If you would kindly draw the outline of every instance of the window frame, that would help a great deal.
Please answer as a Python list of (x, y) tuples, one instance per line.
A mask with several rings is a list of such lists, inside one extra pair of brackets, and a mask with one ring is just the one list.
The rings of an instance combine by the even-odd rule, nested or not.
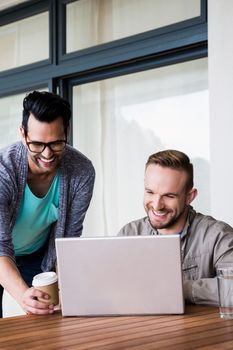
[[(144, 32), (110, 42), (87, 48), (69, 53), (66, 53), (66, 5), (81, 0), (61, 0), (59, 3), (59, 21), (61, 26), (59, 48), (59, 62), (61, 63), (74, 58), (80, 58), (89, 54), (99, 56), (104, 50), (106, 60), (111, 62), (111, 56), (115, 56), (117, 61), (130, 59), (148, 55), (186, 45), (194, 44), (204, 39), (205, 41), (207, 38), (207, 2), (204, 0), (200, 0), (201, 15), (196, 17), (152, 30)], [(169, 43), (165, 42), (168, 38)]]
[(201, 6), (201, 15), (197, 17), (170, 25), (106, 43), (71, 53), (65, 53), (66, 27), (66, 5), (76, 0), (29, 0), (29, 1), (9, 8), (0, 12), (0, 26), (11, 23), (30, 16), (38, 14), (44, 11), (49, 11), (49, 59), (26, 65), (0, 72), (1, 83), (0, 88), (0, 97), (21, 92), (33, 88), (47, 85), (50, 91), (58, 93), (64, 97), (70, 98), (68, 78), (74, 77), (79, 83), (83, 83), (138, 71), (158, 67), (207, 56), (207, 0), (200, 0)]
[[(44, 82), (36, 81), (38, 76), (37, 71), (43, 71), (54, 63), (54, 46), (50, 44), (54, 42), (54, 35), (55, 31), (53, 30), (54, 24), (54, 1), (49, 0), (45, 2), (40, 0), (34, 0), (11, 7), (0, 12), (0, 26), (2, 26), (16, 22), (32, 16), (40, 14), (44, 12), (49, 12), (49, 55), (48, 59), (43, 60), (29, 64), (17, 67), (0, 72), (0, 78), (2, 82), (0, 89), (0, 96), (4, 96), (8, 94), (8, 90), (12, 90), (11, 85), (13, 85), (12, 80), (18, 79), (22, 82), (21, 88), (17, 89), (17, 85), (15, 83), (16, 89), (12, 89), (19, 92), (31, 85), (25, 83), (29, 74), (34, 74), (31, 72), (35, 72), (35, 83), (31, 83), (39, 87), (46, 84)], [(23, 74), (26, 75), (24, 80)], [(7, 85), (7, 81), (9, 82)]]

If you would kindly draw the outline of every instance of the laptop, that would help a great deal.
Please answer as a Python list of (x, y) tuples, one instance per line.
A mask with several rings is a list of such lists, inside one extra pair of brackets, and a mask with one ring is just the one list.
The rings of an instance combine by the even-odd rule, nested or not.
[(134, 315), (169, 314), (184, 314), (184, 306), (181, 262), (180, 235), (159, 235), (157, 236), (127, 236), (84, 238), (56, 238), (56, 247), (61, 304), (63, 316)]

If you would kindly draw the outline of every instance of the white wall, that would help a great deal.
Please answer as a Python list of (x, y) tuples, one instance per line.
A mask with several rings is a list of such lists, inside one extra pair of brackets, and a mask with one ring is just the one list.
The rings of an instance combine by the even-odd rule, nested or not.
[(233, 125), (233, 42), (232, 38), (233, 34), (233, 0), (208, 0), (208, 9), (209, 17), (208, 21), (209, 35), (209, 81), (210, 103), (210, 166), (211, 182), (210, 186), (211, 190), (211, 214), (217, 218), (225, 221), (233, 226)]

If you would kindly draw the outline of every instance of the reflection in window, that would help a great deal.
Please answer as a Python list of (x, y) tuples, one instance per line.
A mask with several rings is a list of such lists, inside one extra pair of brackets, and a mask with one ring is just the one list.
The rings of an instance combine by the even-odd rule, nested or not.
[(192, 61), (97, 82), (77, 86), (73, 88), (74, 116), (73, 124), (74, 128), (74, 145), (93, 161), (97, 173), (94, 195), (85, 223), (85, 234), (89, 235), (104, 234), (115, 235), (121, 226), (130, 221), (144, 216), (144, 211), (142, 203), (143, 189), (144, 166), (149, 155), (160, 150), (170, 148), (178, 149), (187, 153), (191, 158), (195, 166), (195, 183), (199, 190), (200, 195), (195, 202), (195, 206), (198, 210), (206, 212), (210, 211), (209, 204), (210, 197), (209, 190), (209, 124), (208, 97), (207, 59), (201, 59)]
[(0, 45), (1, 49), (0, 62), (0, 71), (18, 67), (24, 65), (40, 61), (49, 58), (49, 19), (48, 12), (44, 12), (44, 13), (37, 15), (6, 25), (0, 27)]
[(66, 5), (67, 13), (66, 53), (67, 53), (119, 39), (158, 28), (195, 17), (200, 16), (200, 0), (108, 0), (79, 0)]

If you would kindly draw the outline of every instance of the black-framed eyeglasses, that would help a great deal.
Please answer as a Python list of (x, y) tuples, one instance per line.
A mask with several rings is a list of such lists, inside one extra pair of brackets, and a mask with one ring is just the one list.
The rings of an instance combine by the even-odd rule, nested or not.
[(47, 143), (45, 143), (37, 141), (26, 141), (26, 143), (30, 151), (34, 153), (42, 153), (45, 149), (47, 146), (53, 152), (59, 152), (63, 151), (66, 146), (67, 142), (67, 140), (58, 140)]

